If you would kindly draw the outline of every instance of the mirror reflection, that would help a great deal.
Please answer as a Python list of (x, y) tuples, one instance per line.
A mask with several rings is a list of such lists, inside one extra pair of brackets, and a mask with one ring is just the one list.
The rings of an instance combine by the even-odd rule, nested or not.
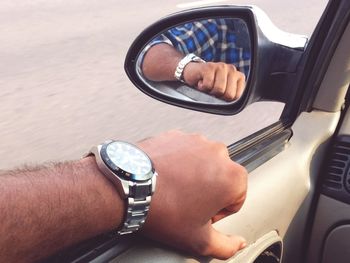
[(158, 92), (183, 100), (214, 104), (221, 104), (230, 103), (240, 98), (244, 91), (246, 82), (249, 76), (251, 57), (251, 48), (249, 32), (246, 24), (242, 19), (234, 18), (220, 18), (193, 21), (171, 28), (152, 39), (140, 54), (137, 61), (137, 70), (139, 75), (147, 85)]

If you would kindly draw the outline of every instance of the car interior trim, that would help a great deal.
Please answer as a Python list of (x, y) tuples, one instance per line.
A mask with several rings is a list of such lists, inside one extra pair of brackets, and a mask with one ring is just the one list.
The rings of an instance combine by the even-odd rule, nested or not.
[[(344, 31), (348, 23), (348, 19), (343, 19), (349, 17), (350, 1), (342, 0), (338, 1), (334, 0), (328, 3), (327, 7), (318, 24), (310, 40), (300, 66), (304, 69), (299, 77), (295, 82), (295, 87), (297, 91), (294, 97), (290, 102), (283, 113), (283, 116), (292, 118), (296, 118), (302, 111), (311, 111), (318, 108), (321, 110), (325, 107), (314, 105), (315, 99), (329, 67), (332, 58)], [(333, 84), (327, 88), (329, 89), (333, 87)]]
[[(311, 263), (317, 263), (321, 262), (325, 263), (338, 262), (343, 262), (341, 261), (324, 261), (322, 258), (330, 252), (325, 251), (325, 247), (327, 238), (332, 231), (338, 227), (345, 226), (350, 224), (350, 212), (349, 205), (330, 197), (321, 194), (318, 204), (318, 208), (315, 215), (315, 219), (312, 232), (310, 243), (309, 251), (306, 262)], [(336, 243), (345, 245), (346, 249), (342, 251), (341, 255), (344, 256), (344, 253), (349, 253), (348, 245), (350, 241), (350, 237), (348, 236)]]
[[(244, 250), (237, 253), (232, 262), (237, 263), (256, 262), (254, 261), (261, 262), (266, 262), (270, 263), (277, 262), (281, 262), (282, 258), (282, 240), (277, 231), (274, 230), (261, 237), (252, 244), (250, 245), (250, 249)], [(248, 253), (253, 250), (255, 253)], [(266, 250), (266, 248), (270, 248), (270, 250)]]
[(287, 129), (273, 136), (262, 141), (258, 144), (252, 147), (250, 147), (243, 151), (238, 154), (230, 155), (231, 159), (240, 164), (246, 168), (249, 173), (282, 151), (288, 146), (288, 142), (292, 135), (291, 129)]
[(235, 155), (239, 155), (242, 152), (247, 150), (248, 148), (258, 144), (262, 141), (282, 132), (290, 127), (291, 125), (290, 123), (280, 120), (276, 122), (240, 140), (228, 146), (229, 155), (233, 158)]
[[(332, 112), (339, 111), (344, 103), (344, 99), (345, 95), (350, 83), (350, 57), (343, 55), (349, 53), (350, 41), (350, 25), (348, 25), (345, 30), (339, 42), (320, 87), (315, 100), (313, 106), (316, 109)], [(332, 88), (333, 92), (329, 93), (328, 89)]]
[[(342, 263), (344, 259), (348, 259), (345, 254), (349, 252), (347, 245), (350, 241), (349, 236), (340, 234), (335, 230), (342, 228), (349, 230), (350, 218), (349, 190), (347, 189), (349, 186), (348, 173), (349, 165), (347, 163), (350, 157), (350, 153), (348, 148), (348, 144), (350, 133), (350, 117), (349, 104), (350, 92), (348, 91), (345, 101), (345, 108), (342, 112), (336, 133), (329, 148), (329, 152), (324, 160), (324, 166), (320, 175), (319, 186), (319, 192), (315, 198), (313, 211), (309, 226), (306, 243), (309, 244), (307, 250), (307, 262), (312, 263), (321, 262), (325, 263), (336, 262)], [(343, 256), (341, 261), (338, 257), (332, 258), (336, 261), (330, 261), (329, 255), (338, 254)]]
[(282, 114), (282, 119), (287, 119), (293, 122), (297, 118), (300, 113), (305, 111), (309, 112), (314, 109), (313, 104), (319, 88), (324, 77), (333, 54), (339, 40), (346, 26), (346, 22), (344, 18), (348, 13), (350, 1), (341, 0), (333, 0), (328, 2), (327, 6), (310, 39), (302, 59), (297, 67), (303, 69), (293, 78), (294, 84), (290, 88), (295, 91), (289, 95), (289, 99), (286, 103), (286, 106)]

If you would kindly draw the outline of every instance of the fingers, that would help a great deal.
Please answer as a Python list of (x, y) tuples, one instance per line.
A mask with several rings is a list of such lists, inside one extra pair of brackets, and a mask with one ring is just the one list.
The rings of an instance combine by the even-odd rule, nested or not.
[(224, 95), (226, 90), (227, 90), (227, 85), (228, 77), (230, 74), (231, 68), (230, 70), (229, 65), (221, 63), (219, 63), (215, 70), (215, 78), (214, 82), (213, 87), (210, 93), (218, 97), (220, 97)]
[(202, 242), (198, 242), (199, 246), (195, 248), (197, 254), (205, 256), (209, 256), (220, 259), (224, 260), (229, 258), (236, 254), (240, 250), (247, 246), (246, 240), (242, 237), (238, 236), (233, 236), (225, 235), (221, 233), (216, 230), (210, 225), (208, 228), (208, 233), (205, 234), (206, 241)]
[(197, 254), (221, 258), (229, 258), (244, 245), (244, 240), (239, 237), (231, 237), (222, 234), (213, 229), (211, 224), (237, 211), (242, 205), (245, 198), (247, 177), (245, 169), (231, 160), (225, 144), (209, 140), (201, 135), (195, 134), (187, 134), (177, 131), (171, 131), (139, 143), (140, 147), (151, 157), (157, 171), (160, 175), (157, 180), (157, 187), (152, 199), (152, 205), (149, 211), (147, 219), (143, 228), (143, 233), (149, 237), (187, 251), (193, 252)]
[(199, 75), (200, 80), (197, 81), (197, 88), (201, 91), (206, 92), (212, 94), (217, 97), (221, 98), (227, 101), (232, 101), (240, 98), (244, 91), (245, 85), (245, 75), (237, 70), (234, 66), (230, 64), (220, 63), (210, 63), (202, 64), (200, 68), (198, 67), (201, 71)]
[(242, 73), (234, 69), (235, 70), (231, 70), (228, 76), (228, 79), (225, 94), (224, 93), (223, 98), (227, 101), (232, 101), (240, 98), (242, 95), (244, 91), (245, 85), (245, 75)]
[(239, 72), (240, 73), (237, 81), (237, 88), (236, 97), (235, 97), (236, 99), (240, 98), (244, 91), (245, 87), (245, 75), (243, 73)]
[(236, 70), (236, 68), (232, 65), (227, 65), (231, 67), (230, 68), (227, 74), (226, 88), (224, 93), (222, 96), (223, 99), (227, 101), (231, 101), (239, 99), (243, 93), (245, 86), (245, 75), (242, 73)]
[(198, 84), (197, 88), (202, 91), (210, 93), (213, 88), (215, 79), (215, 77), (216, 71), (212, 64), (214, 63), (206, 63), (202, 70), (201, 75), (201, 79), (198, 83)]
[(227, 68), (226, 64), (222, 63), (209, 63), (211, 62), (204, 64), (201, 70), (201, 80), (198, 84), (197, 88), (202, 91), (212, 94), (216, 96), (222, 96), (225, 92), (226, 88), (227, 76)]

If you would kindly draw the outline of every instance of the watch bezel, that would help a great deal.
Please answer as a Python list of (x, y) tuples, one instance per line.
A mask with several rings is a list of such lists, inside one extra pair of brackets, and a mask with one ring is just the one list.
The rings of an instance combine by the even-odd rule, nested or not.
[[(153, 163), (149, 156), (142, 150), (138, 147), (130, 143), (122, 141), (110, 141), (103, 144), (102, 145), (100, 151), (100, 156), (105, 165), (116, 175), (122, 179), (124, 180), (136, 182), (144, 182), (150, 180), (153, 176), (155, 172), (155, 170), (153, 166)], [(131, 146), (136, 148), (146, 155), (145, 156), (149, 159), (149, 160), (151, 164), (151, 171), (143, 175), (130, 173), (124, 170), (120, 167), (115, 164), (110, 158), (107, 153), (107, 147), (112, 143), (116, 143), (114, 142), (119, 142), (130, 145)]]

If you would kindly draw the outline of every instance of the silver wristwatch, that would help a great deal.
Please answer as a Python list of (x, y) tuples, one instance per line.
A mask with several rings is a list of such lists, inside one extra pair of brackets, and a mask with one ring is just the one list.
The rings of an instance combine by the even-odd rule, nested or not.
[(152, 194), (154, 193), (156, 182), (156, 174), (151, 159), (141, 150), (136, 146), (126, 142), (120, 141), (114, 141), (110, 140), (92, 148), (90, 152), (87, 156), (94, 155), (100, 171), (114, 184), (122, 199), (125, 199), (127, 208), (123, 225), (118, 230), (118, 234), (122, 235), (132, 233), (141, 228), (145, 221), (149, 208)]
[(174, 77), (178, 80), (182, 82), (185, 82), (183, 77), (183, 73), (184, 69), (188, 63), (193, 62), (204, 62), (205, 64), (205, 61), (199, 57), (192, 53), (191, 53), (187, 55), (182, 59), (181, 59), (177, 66), (176, 71), (175, 69)]

